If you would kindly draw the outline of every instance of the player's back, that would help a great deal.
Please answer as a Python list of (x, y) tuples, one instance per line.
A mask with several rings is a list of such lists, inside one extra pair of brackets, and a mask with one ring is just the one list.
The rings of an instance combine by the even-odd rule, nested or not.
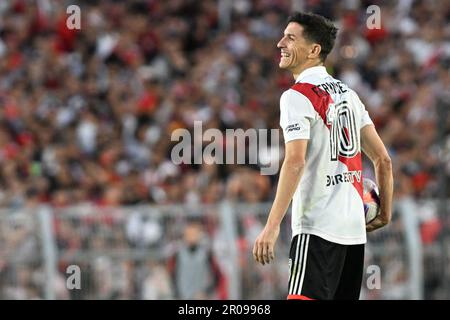
[(360, 141), (360, 129), (364, 126), (372, 123), (363, 105), (356, 94), (342, 82), (330, 76), (323, 67), (313, 67), (302, 72), (293, 86), (282, 95), (280, 124), (283, 129), (286, 143), (295, 139), (309, 139), (306, 158), (306, 166), (300, 183), (294, 195), (292, 206), (292, 219), (293, 235), (300, 233), (311, 233), (333, 242), (345, 244), (357, 244), (366, 242), (366, 238), (362, 196), (362, 167)]

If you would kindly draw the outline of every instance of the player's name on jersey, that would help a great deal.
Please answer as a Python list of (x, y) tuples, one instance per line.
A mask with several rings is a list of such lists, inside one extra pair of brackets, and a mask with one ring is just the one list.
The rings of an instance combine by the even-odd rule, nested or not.
[(330, 82), (322, 83), (313, 87), (312, 89), (315, 94), (320, 97), (329, 94), (341, 94), (347, 92), (347, 89), (345, 85), (341, 81), (337, 81), (335, 82)]
[(336, 185), (340, 183), (354, 183), (355, 179), (358, 183), (361, 182), (362, 175), (362, 171), (360, 170), (356, 170), (358, 171), (351, 171), (345, 172), (341, 174), (331, 175), (327, 175), (327, 182), (326, 186), (332, 186)]

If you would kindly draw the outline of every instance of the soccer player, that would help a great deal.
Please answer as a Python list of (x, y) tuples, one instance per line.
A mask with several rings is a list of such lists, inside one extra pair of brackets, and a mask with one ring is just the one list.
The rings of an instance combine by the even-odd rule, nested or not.
[[(263, 265), (274, 259), (274, 247), (280, 231), (280, 225), (292, 198), (292, 238), (289, 263), (290, 273), (288, 288), (288, 299), (359, 299), (362, 280), (366, 234), (388, 224), (391, 218), (393, 183), (391, 160), (363, 104), (356, 93), (345, 84), (329, 75), (323, 65), (334, 44), (337, 30), (331, 22), (320, 15), (296, 12), (289, 19), (283, 35), (277, 46), (281, 51), (279, 67), (291, 71), (296, 83), (281, 95), (280, 102), (280, 122), (285, 142), (285, 158), (281, 169), (275, 198), (265, 226), (255, 241), (253, 252), (255, 260)], [(380, 214), (366, 226), (364, 214), (363, 199), (361, 148), (373, 163), (380, 192)]]

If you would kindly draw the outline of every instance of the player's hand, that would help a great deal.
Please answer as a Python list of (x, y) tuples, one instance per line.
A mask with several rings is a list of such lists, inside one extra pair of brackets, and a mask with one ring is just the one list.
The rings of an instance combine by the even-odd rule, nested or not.
[(377, 217), (368, 224), (366, 226), (366, 230), (367, 232), (371, 232), (378, 229), (383, 227), (387, 225), (390, 221), (390, 219), (384, 218), (383, 215), (378, 215)]
[(275, 255), (274, 249), (280, 230), (280, 226), (268, 226), (266, 225), (257, 238), (254, 245), (253, 250), (253, 255), (255, 260), (263, 265), (268, 264), (274, 259)]

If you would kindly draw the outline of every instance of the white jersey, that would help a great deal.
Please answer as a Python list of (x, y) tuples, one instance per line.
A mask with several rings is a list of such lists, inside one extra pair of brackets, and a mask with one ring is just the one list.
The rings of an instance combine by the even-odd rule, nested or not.
[(305, 170), (293, 197), (292, 208), (292, 236), (303, 233), (316, 235), (331, 242), (342, 244), (361, 244), (366, 242), (365, 222), (363, 205), (362, 166), (360, 140), (360, 131), (362, 127), (372, 123), (367, 111), (355, 92), (328, 74), (324, 66), (316, 66), (305, 70), (296, 78), (296, 83), (280, 97), (280, 123), (286, 143), (296, 139), (308, 139)]

